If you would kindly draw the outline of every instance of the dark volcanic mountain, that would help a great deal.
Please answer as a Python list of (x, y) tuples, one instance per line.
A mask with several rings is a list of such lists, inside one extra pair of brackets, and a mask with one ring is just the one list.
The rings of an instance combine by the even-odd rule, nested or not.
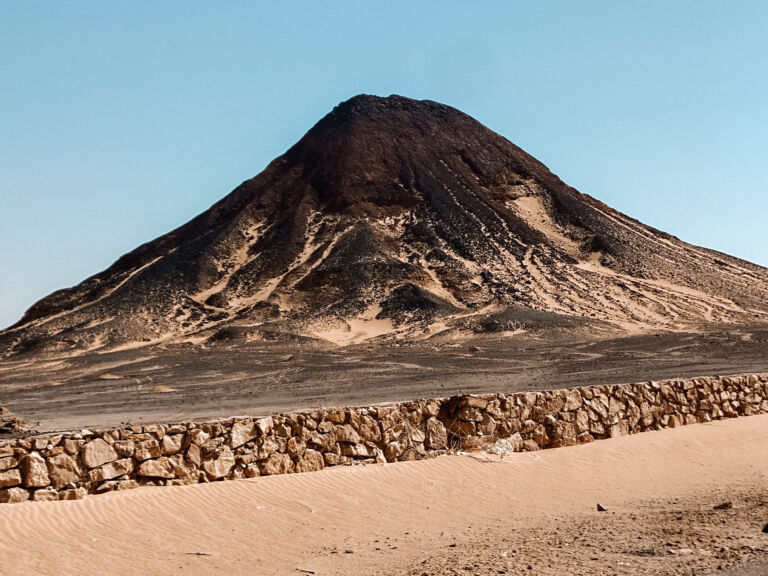
[(151, 342), (225, 342), (307, 336), (352, 343), (381, 333), (393, 338), (415, 338), (448, 332), (454, 335), (542, 326), (583, 326), (608, 330), (672, 330), (709, 323), (754, 323), (768, 320), (768, 269), (684, 242), (644, 225), (567, 186), (536, 159), (458, 110), (430, 101), (362, 95), (340, 104), (286, 153), (204, 213), (178, 229), (132, 251), (103, 272), (74, 287), (54, 293), (34, 305), (16, 325), (0, 334), (1, 352), (93, 350)]

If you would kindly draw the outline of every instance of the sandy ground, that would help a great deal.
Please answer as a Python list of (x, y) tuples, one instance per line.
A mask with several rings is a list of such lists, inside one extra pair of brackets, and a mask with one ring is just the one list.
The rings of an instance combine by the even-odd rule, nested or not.
[(567, 334), (540, 336), (523, 333), (520, 337), (480, 339), (468, 342), (425, 342), (398, 346), (365, 344), (340, 348), (268, 342), (204, 349), (151, 347), (96, 355), (42, 360), (7, 359), (0, 362), (0, 404), (26, 419), (41, 422), (40, 430), (72, 429), (130, 423), (231, 417), (237, 415), (261, 415), (324, 406), (349, 406), (453, 395), (459, 393), (506, 392), (597, 384), (612, 384), (669, 378), (768, 371), (768, 331), (765, 327), (703, 333), (640, 335), (616, 339), (584, 340)]
[[(108, 575), (227, 574), (410, 575), (414, 576), (516, 574), (559, 575), (699, 575), (755, 560), (768, 553), (768, 535), (760, 531), (768, 519), (768, 416), (755, 416), (607, 440), (587, 445), (507, 456), (504, 461), (492, 461), (489, 456), (448, 456), (420, 462), (333, 468), (321, 472), (171, 488), (150, 488), (90, 497), (83, 501), (0, 505), (0, 574), (95, 574)], [(713, 506), (728, 501), (733, 509), (714, 511)], [(596, 512), (598, 501), (609, 511)], [(730, 572), (742, 576), (764, 572)]]

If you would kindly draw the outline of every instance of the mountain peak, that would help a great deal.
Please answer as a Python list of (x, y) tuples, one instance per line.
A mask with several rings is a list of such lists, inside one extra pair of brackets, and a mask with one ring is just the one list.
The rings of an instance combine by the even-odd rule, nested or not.
[(444, 124), (447, 119), (460, 119), (471, 120), (468, 116), (449, 106), (428, 100), (417, 100), (398, 95), (383, 97), (366, 94), (360, 94), (338, 104), (309, 131), (308, 135), (326, 137), (328, 132), (339, 132), (365, 129), (379, 133), (398, 132), (402, 135), (409, 133), (411, 129), (432, 130)]
[(394, 94), (385, 97), (368, 94), (359, 94), (340, 103), (330, 112), (328, 116), (344, 116), (354, 114), (366, 114), (385, 113), (395, 111), (420, 111), (426, 113), (440, 111), (458, 111), (446, 105), (429, 100), (418, 100)]

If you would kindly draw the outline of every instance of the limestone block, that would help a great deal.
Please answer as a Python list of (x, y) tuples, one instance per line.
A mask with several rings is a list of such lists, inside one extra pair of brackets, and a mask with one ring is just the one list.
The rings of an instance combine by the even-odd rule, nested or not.
[(146, 460), (141, 463), (136, 473), (139, 476), (157, 478), (164, 478), (168, 479), (175, 478), (175, 474), (171, 463), (167, 457), (162, 457), (155, 460)]
[(539, 446), (535, 441), (531, 440), (525, 440), (523, 444), (523, 451), (527, 452), (539, 450)]
[(100, 467), (89, 472), (89, 477), (92, 482), (99, 482), (110, 479), (129, 474), (133, 471), (134, 467), (132, 459), (126, 458), (105, 464)]
[(583, 402), (581, 394), (579, 389), (572, 389), (566, 393), (565, 402), (563, 408), (566, 411), (571, 412), (580, 408)]
[(422, 409), (425, 416), (430, 417), (436, 417), (439, 413), (442, 403), (438, 400), (427, 400), (424, 404)]
[(31, 452), (22, 459), (22, 467), (25, 487), (35, 487), (39, 488), (48, 486), (50, 481), (45, 459), (37, 452)]
[(680, 427), (684, 425), (684, 421), (682, 416), (677, 414), (673, 414), (669, 416), (668, 426), (672, 428), (676, 428)]
[(193, 443), (188, 448), (186, 452), (186, 456), (187, 460), (196, 466), (200, 466), (202, 460), (201, 453), (200, 449), (198, 445)]
[(165, 428), (161, 425), (154, 424), (152, 425), (145, 425), (143, 428), (143, 432), (146, 434), (151, 434), (159, 440), (163, 438), (165, 434)]
[(347, 419), (347, 411), (343, 409), (335, 409), (328, 412), (326, 416), (326, 420), (330, 422), (339, 425), (344, 425)]
[(34, 492), (32, 496), (32, 500), (37, 502), (44, 501), (58, 501), (59, 497), (58, 493), (55, 489), (51, 488), (43, 488)]
[(558, 422), (558, 424), (552, 428), (552, 430), (548, 433), (551, 438), (550, 446), (554, 447), (571, 446), (576, 444), (576, 439), (577, 435), (575, 426), (573, 424), (565, 422)]
[(483, 415), (481, 422), (477, 426), (478, 430), (484, 435), (493, 435), (497, 428), (497, 422), (491, 415), (486, 412)]
[(346, 462), (346, 457), (342, 456), (342, 455), (331, 452), (323, 453), (324, 461), (327, 466), (332, 466), (341, 465)]
[(497, 427), (496, 434), (499, 437), (503, 438), (508, 437), (516, 433), (521, 432), (522, 426), (521, 422), (518, 418), (514, 418), (509, 420), (505, 420), (499, 423)]
[(536, 423), (535, 421), (531, 420), (524, 420), (522, 423), (520, 432), (522, 433), (520, 434), (528, 434), (532, 432), (535, 428), (537, 424)]
[[(226, 477), (235, 465), (235, 459), (234, 454), (229, 447), (225, 445), (215, 452), (214, 457), (204, 461), (202, 467), (211, 479), (216, 479)], [(290, 460), (289, 456), (285, 455)]]
[(298, 460), (304, 455), (306, 448), (306, 443), (297, 437), (293, 437), (288, 440), (286, 448), (287, 452), (293, 460)]
[(113, 447), (101, 438), (96, 438), (82, 447), (82, 459), (84, 464), (89, 468), (95, 468), (107, 463), (118, 459), (118, 456)]
[(352, 444), (356, 444), (360, 442), (360, 437), (356, 431), (351, 426), (347, 424), (348, 425), (337, 425), (334, 429), (334, 434), (337, 442), (342, 442)]
[(554, 414), (564, 409), (566, 402), (565, 395), (560, 391), (555, 391), (547, 394), (545, 398), (544, 407), (545, 411), (550, 414)]
[(21, 473), (19, 469), (12, 469), (5, 472), (0, 473), (0, 488), (15, 486), (21, 484), (22, 480)]
[(610, 437), (614, 438), (626, 435), (630, 432), (629, 431), (628, 426), (626, 421), (621, 421), (611, 426), (610, 431)]
[(409, 461), (420, 460), (424, 458), (426, 454), (426, 452), (423, 445), (418, 445), (407, 449), (398, 459), (400, 461)]
[(73, 456), (77, 455), (80, 451), (85, 443), (85, 440), (81, 439), (71, 438), (66, 438), (62, 443), (66, 452), (70, 455)]
[(342, 447), (342, 455), (353, 458), (367, 458), (370, 456), (369, 452), (367, 448), (364, 444), (344, 444)]
[(399, 440), (401, 436), (405, 430), (405, 423), (402, 421), (398, 421), (391, 427), (385, 429), (382, 435), (382, 442), (386, 444), (390, 442)]
[(27, 501), (29, 499), (30, 495), (28, 491), (22, 488), (11, 487), (4, 490), (0, 490), (0, 503), (18, 503)]
[(358, 427), (359, 436), (364, 441), (380, 442), (381, 438), (381, 431), (378, 422), (371, 417), (366, 415), (361, 417)]
[(588, 431), (589, 427), (589, 415), (587, 411), (583, 408), (579, 408), (575, 414), (575, 418), (574, 425), (577, 435)]
[(184, 434), (176, 434), (174, 435), (166, 435), (162, 438), (161, 443), (161, 450), (163, 455), (172, 455), (178, 453), (182, 448), (184, 438)]
[(302, 459), (297, 462), (295, 466), (295, 471), (298, 473), (320, 470), (324, 468), (324, 459), (322, 454), (312, 449), (307, 449), (304, 453)]
[(577, 444), (582, 444), (592, 442), (594, 441), (594, 437), (590, 434), (587, 432), (585, 432), (578, 435), (576, 441), (577, 439)]
[(423, 443), (425, 440), (425, 432), (420, 428), (416, 427), (412, 427), (410, 430), (409, 435), (411, 442), (416, 443)]
[(507, 446), (514, 452), (519, 452), (523, 451), (524, 445), (524, 441), (522, 437), (519, 433), (515, 433), (509, 437), (504, 440)]
[(254, 425), (252, 420), (249, 419), (234, 423), (230, 435), (230, 445), (233, 449), (243, 445), (253, 439), (255, 435)]
[(201, 429), (194, 429), (187, 432), (189, 439), (190, 443), (194, 444), (199, 446), (206, 442), (210, 437), (210, 435)]
[(137, 488), (140, 486), (139, 482), (133, 479), (126, 480), (122, 480), (117, 483), (115, 490), (119, 491), (132, 489)]
[(77, 488), (69, 489), (59, 492), (59, 500), (80, 500), (84, 499), (87, 495), (86, 489), (82, 487)]
[(597, 421), (591, 421), (589, 428), (589, 433), (596, 436), (605, 436), (606, 433), (605, 428), (601, 422)]
[(267, 437), (259, 444), (257, 446), (256, 456), (258, 460), (264, 460), (268, 459), (271, 455), (279, 450), (279, 446), (277, 442), (271, 437)]
[(294, 472), (294, 464), (290, 457), (286, 454), (280, 453), (273, 453), (268, 459), (259, 465), (261, 475), (274, 475)]
[(318, 423), (316, 431), (322, 434), (327, 434), (332, 433), (335, 427), (333, 423), (327, 420), (325, 420)]
[(162, 455), (162, 449), (158, 440), (153, 438), (140, 441), (135, 444), (134, 457), (136, 460), (140, 461), (157, 458)]
[(118, 440), (111, 445), (119, 457), (125, 458), (130, 457), (133, 455), (135, 449), (135, 445), (133, 441), (129, 440)]
[(538, 424), (532, 433), (532, 439), (537, 445), (541, 447), (545, 447), (549, 444), (550, 440), (545, 426)]
[(3, 472), (18, 466), (18, 459), (12, 456), (9, 456), (4, 458), (0, 458), (0, 472)]
[(37, 437), (31, 439), (32, 449), (36, 451), (45, 450), (49, 443), (48, 437)]
[(426, 424), (426, 432), (424, 441), (427, 448), (434, 450), (439, 450), (445, 448), (447, 444), (447, 432), (445, 427), (436, 417), (430, 417)]
[(389, 462), (393, 461), (399, 457), (404, 451), (405, 447), (402, 443), (398, 442), (389, 442), (384, 448), (384, 453), (385, 457)]
[(81, 470), (74, 459), (66, 453), (61, 453), (52, 456), (47, 459), (47, 465), (49, 477), (54, 488), (58, 490), (71, 483), (75, 483), (81, 480), (82, 476)]
[(475, 408), (481, 410), (485, 410), (488, 405), (488, 399), (483, 397), (475, 396), (467, 396), (461, 399), (461, 405), (471, 408)]

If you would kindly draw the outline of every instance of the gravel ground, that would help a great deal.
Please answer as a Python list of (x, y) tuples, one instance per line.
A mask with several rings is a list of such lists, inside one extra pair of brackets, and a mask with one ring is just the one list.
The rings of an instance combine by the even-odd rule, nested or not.
[(645, 335), (605, 340), (586, 340), (583, 336), (523, 334), (509, 338), (483, 339), (464, 343), (428, 342), (399, 346), (367, 345), (336, 347), (282, 343), (262, 343), (229, 348), (144, 348), (96, 355), (29, 361), (22, 359), (0, 361), (0, 404), (24, 419), (39, 422), (41, 431), (145, 422), (269, 414), (322, 406), (350, 406), (467, 393), (516, 391), (709, 375), (768, 371), (768, 328), (725, 332)]

